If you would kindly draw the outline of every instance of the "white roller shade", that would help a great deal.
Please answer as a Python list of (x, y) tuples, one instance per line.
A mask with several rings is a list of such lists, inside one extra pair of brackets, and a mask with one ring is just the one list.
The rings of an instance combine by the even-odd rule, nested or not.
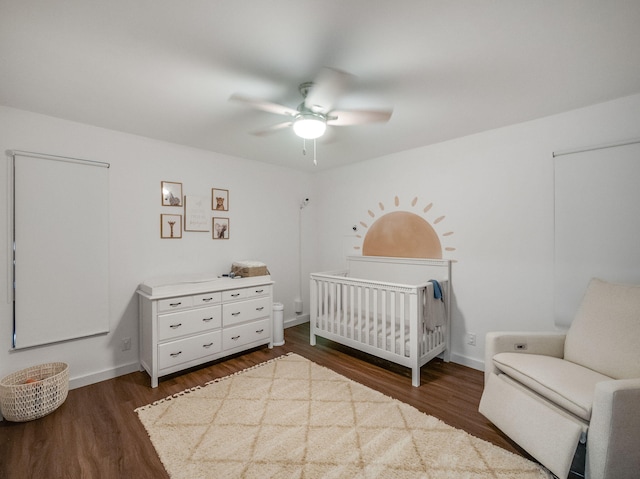
[(109, 332), (108, 249), (109, 190), (108, 181), (108, 164), (97, 162), (15, 151), (9, 151), (13, 172), (13, 189), (14, 287), (14, 348), (24, 348)]
[(606, 281), (640, 284), (640, 145), (637, 141), (603, 148), (579, 150), (559, 156), (554, 160), (555, 178), (555, 266), (554, 270), (555, 320), (558, 325), (567, 326), (573, 319), (591, 277), (598, 277)]

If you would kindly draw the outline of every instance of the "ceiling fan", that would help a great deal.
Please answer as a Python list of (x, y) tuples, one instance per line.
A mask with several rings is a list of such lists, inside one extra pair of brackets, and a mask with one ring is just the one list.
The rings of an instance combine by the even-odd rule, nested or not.
[(239, 94), (231, 95), (231, 100), (244, 103), (256, 109), (267, 112), (287, 116), (287, 120), (264, 129), (252, 132), (255, 136), (263, 136), (293, 126), (294, 133), (304, 139), (315, 139), (320, 137), (325, 133), (327, 126), (346, 126), (389, 121), (393, 110), (337, 110), (333, 109), (336, 102), (345, 89), (353, 75), (342, 71), (324, 67), (315, 81), (299, 84), (299, 91), (304, 100), (295, 109), (268, 101)]

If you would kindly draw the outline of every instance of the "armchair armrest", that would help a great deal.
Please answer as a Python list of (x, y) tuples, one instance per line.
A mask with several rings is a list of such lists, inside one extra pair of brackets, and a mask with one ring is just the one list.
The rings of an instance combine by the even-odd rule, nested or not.
[(601, 382), (596, 385), (592, 414), (588, 434), (586, 467), (587, 477), (596, 477), (606, 479), (617, 479), (637, 477), (637, 473), (640, 469), (640, 378), (636, 379), (625, 379)]
[(564, 354), (564, 345), (566, 333), (562, 332), (506, 332), (491, 332), (486, 334), (485, 349), (485, 383), (491, 373), (498, 373), (498, 369), (493, 364), (492, 358), (497, 354), (503, 352), (513, 352), (527, 354), (534, 354), (545, 355), (559, 358), (563, 358)]

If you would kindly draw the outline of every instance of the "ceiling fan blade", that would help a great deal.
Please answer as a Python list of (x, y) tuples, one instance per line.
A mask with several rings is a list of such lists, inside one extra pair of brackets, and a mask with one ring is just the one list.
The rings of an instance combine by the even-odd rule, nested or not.
[(290, 116), (294, 116), (299, 112), (296, 110), (288, 107), (264, 100), (239, 94), (233, 94), (230, 98), (230, 100), (244, 103), (256, 109), (271, 113)]
[(348, 110), (344, 111), (333, 111), (330, 113), (330, 117), (338, 117), (335, 119), (330, 119), (327, 121), (327, 125), (340, 126), (358, 125), (362, 124), (382, 122), (387, 122), (391, 117), (393, 110)]
[(265, 136), (269, 135), (278, 131), (289, 127), (293, 125), (293, 122), (289, 121), (288, 122), (284, 122), (273, 125), (264, 129), (251, 132), (252, 135), (259, 136)]
[(316, 79), (314, 80), (313, 85), (306, 97), (305, 102), (305, 106), (312, 111), (317, 112), (326, 113), (330, 111), (337, 100), (353, 77), (354, 76), (346, 72), (331, 68), (325, 67), (320, 72)]

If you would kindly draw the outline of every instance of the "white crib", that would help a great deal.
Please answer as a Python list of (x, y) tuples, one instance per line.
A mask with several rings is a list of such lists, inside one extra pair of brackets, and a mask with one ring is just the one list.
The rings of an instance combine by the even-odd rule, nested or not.
[[(450, 358), (451, 264), (450, 260), (417, 259), (358, 256), (348, 257), (348, 270), (310, 274), (310, 345), (316, 345), (316, 337), (323, 337), (412, 369), (412, 385), (418, 387), (420, 383), (420, 368), (433, 358), (441, 354), (447, 363)], [(441, 287), (443, 299), (434, 299), (434, 284), (429, 280), (436, 280)]]

